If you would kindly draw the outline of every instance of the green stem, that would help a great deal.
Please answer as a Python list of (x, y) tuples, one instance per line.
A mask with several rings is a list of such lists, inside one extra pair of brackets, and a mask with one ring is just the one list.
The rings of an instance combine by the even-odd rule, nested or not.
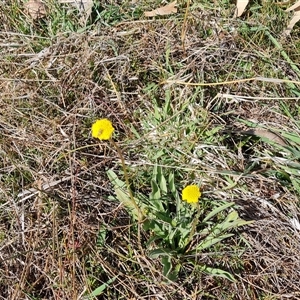
[(297, 75), (299, 79), (300, 77), (300, 71), (296, 64), (292, 61), (288, 55), (283, 49), (282, 45), (272, 36), (270, 32), (266, 30), (265, 33), (268, 37), (270, 40), (279, 51), (280, 49), (280, 53), (285, 60), (289, 63), (291, 67), (295, 72)]
[(140, 231), (140, 226), (143, 220), (144, 215), (134, 199), (132, 191), (130, 187), (129, 180), (124, 158), (120, 148), (117, 144), (113, 139), (110, 139), (110, 141), (117, 151), (121, 161), (123, 171), (126, 184), (130, 199), (132, 203), (132, 204), (136, 210), (138, 215), (138, 238), (140, 247), (142, 251), (140, 234), (141, 230)]
[(193, 238), (196, 231), (196, 228), (199, 222), (199, 218), (201, 213), (201, 211), (199, 203), (197, 203), (197, 212), (193, 220), (192, 227), (187, 241), (186, 244), (187, 245), (191, 242)]
[[(268, 30), (265, 30), (265, 34), (277, 49), (280, 50), (280, 53), (282, 57), (283, 57), (290, 66), (293, 71), (297, 74), (298, 78), (300, 78), (300, 71), (296, 64), (292, 61), (288, 55), (283, 49), (282, 45), (274, 38)], [(296, 86), (292, 83), (286, 83), (293, 89), (297, 89)]]

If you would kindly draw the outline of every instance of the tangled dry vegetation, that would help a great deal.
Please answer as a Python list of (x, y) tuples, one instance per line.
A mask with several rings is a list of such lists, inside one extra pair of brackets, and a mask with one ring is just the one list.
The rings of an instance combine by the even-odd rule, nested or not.
[[(290, 148), (298, 150), (299, 146), (287, 133), (299, 134), (299, 76), (263, 31), (253, 31), (251, 26), (266, 26), (279, 41), (281, 29), (286, 25), (272, 18), (272, 9), (268, 7), (244, 21), (228, 19), (233, 8), (220, 3), (214, 8), (207, 3), (192, 6), (184, 20), (184, 4), (176, 16), (146, 19), (139, 14), (148, 4), (116, 3), (102, 3), (100, 17), (89, 30), (62, 31), (61, 20), (51, 16), (45, 21), (31, 23), (23, 13), (19, 1), (9, 1), (1, 7), (0, 82), (0, 299), (90, 299), (85, 296), (100, 286), (104, 289), (95, 299), (300, 299), (300, 263), (299, 198), (297, 160), (285, 161), (285, 152), (265, 140), (268, 136), (249, 133), (250, 123), (273, 129)], [(158, 149), (165, 149), (160, 164), (178, 171), (178, 188), (191, 177), (200, 180), (204, 195), (214, 201), (234, 201), (242, 218), (255, 221), (244, 227), (224, 243), (194, 257), (195, 263), (221, 267), (232, 273), (237, 278), (235, 282), (201, 273), (190, 264), (180, 271), (179, 280), (167, 284), (162, 276), (160, 261), (147, 256), (147, 245), (143, 254), (137, 244), (136, 230), (123, 206), (110, 198), (115, 195), (105, 172), (110, 168), (121, 174), (118, 153), (107, 143), (100, 143), (92, 139), (90, 133), (91, 124), (99, 117), (110, 118), (116, 128), (116, 139), (123, 149), (134, 189), (146, 192), (149, 184), (142, 176), (152, 169)], [(299, 61), (299, 32), (295, 29), (292, 43), (285, 43), (285, 50), (297, 65)], [(163, 117), (166, 94), (170, 99), (167, 114)], [(286, 79), (290, 82), (274, 82), (270, 78)], [(191, 83), (212, 83), (207, 86), (192, 86)], [(263, 23), (266, 11), (270, 12), (267, 24)], [(240, 80), (255, 77), (262, 79), (245, 81)], [(187, 131), (187, 118), (192, 123)]]

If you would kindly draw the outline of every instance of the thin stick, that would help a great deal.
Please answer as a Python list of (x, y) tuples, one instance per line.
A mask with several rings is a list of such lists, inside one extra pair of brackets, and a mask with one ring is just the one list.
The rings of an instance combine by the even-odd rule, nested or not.
[(185, 12), (183, 24), (182, 29), (181, 36), (181, 40), (184, 54), (186, 52), (185, 47), (185, 39), (187, 28), (187, 20), (190, 4), (190, 0), (187, 1), (187, 6)]
[(300, 85), (300, 81), (297, 81), (285, 79), (270, 78), (260, 77), (251, 77), (253, 78), (248, 78), (233, 80), (229, 81), (217, 82), (206, 83), (202, 82), (197, 83), (193, 82), (187, 82), (179, 80), (166, 80), (160, 83), (163, 84), (176, 84), (188, 86), (215, 86), (232, 84), (237, 83), (255, 81), (261, 81), (277, 83), (287, 83), (287, 84), (291, 83)]

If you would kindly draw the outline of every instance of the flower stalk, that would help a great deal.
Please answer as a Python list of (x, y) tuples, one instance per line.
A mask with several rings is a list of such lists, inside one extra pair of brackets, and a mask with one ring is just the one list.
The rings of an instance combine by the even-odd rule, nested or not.
[(129, 194), (130, 200), (138, 215), (138, 237), (140, 248), (143, 252), (141, 245), (140, 231), (141, 232), (140, 226), (143, 220), (143, 214), (141, 210), (137, 204), (134, 198), (129, 182), (129, 180), (124, 158), (121, 150), (117, 143), (112, 139), (112, 135), (114, 131), (114, 128), (110, 120), (106, 119), (100, 119), (95, 122), (92, 126), (92, 135), (94, 138), (98, 138), (100, 140), (109, 140), (112, 145), (117, 151), (120, 158), (125, 179), (127, 189)]

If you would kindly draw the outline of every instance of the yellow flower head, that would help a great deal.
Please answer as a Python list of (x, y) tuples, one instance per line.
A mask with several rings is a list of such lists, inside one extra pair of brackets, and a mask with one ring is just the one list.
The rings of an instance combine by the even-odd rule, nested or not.
[(196, 185), (187, 185), (182, 191), (182, 200), (186, 201), (189, 203), (197, 203), (201, 195), (201, 193), (199, 187)]
[(107, 119), (99, 119), (101, 120), (97, 120), (92, 126), (92, 137), (97, 138), (101, 140), (109, 140), (111, 137), (114, 130), (114, 128), (112, 125), (111, 121)]

